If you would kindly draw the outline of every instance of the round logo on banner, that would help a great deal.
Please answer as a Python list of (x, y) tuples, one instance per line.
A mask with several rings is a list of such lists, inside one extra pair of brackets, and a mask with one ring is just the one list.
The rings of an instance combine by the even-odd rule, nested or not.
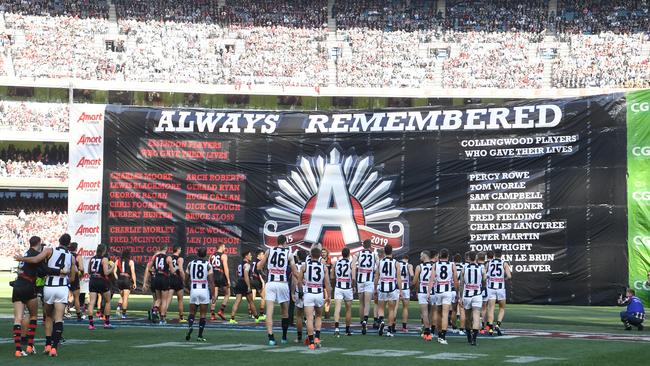
[(389, 244), (396, 250), (406, 249), (405, 230), (405, 221), (400, 218), (402, 210), (396, 206), (396, 198), (391, 196), (392, 180), (381, 176), (379, 169), (375, 167), (372, 155), (358, 156), (354, 153), (343, 155), (338, 147), (332, 147), (328, 154), (318, 154), (314, 156), (300, 156), (297, 163), (285, 176), (277, 180), (277, 191), (273, 196), (275, 205), (266, 209), (267, 219), (262, 230), (264, 243), (268, 247), (276, 247), (278, 235), (284, 235), (290, 245), (308, 250), (313, 243), (320, 243), (334, 256), (339, 256), (343, 248), (348, 247), (352, 253), (361, 250), (361, 242), (368, 239), (376, 249)]

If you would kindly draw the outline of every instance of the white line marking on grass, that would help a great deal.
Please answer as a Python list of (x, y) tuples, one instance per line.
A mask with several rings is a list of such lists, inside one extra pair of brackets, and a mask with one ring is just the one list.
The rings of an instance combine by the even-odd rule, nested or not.
[(443, 360), (466, 361), (489, 356), (486, 354), (460, 353), (450, 353), (445, 352), (441, 353), (431, 355), (416, 357), (420, 359)]
[(214, 345), (199, 347), (194, 343), (195, 350), (221, 351), (254, 351), (268, 348), (268, 346), (248, 344), (226, 344)]
[(347, 350), (342, 348), (319, 348), (314, 350), (310, 350), (303, 346), (290, 346), (292, 347), (287, 347), (270, 349), (264, 352), (281, 353), (290, 353), (292, 352), (304, 354), (319, 354), (331, 352), (338, 352)]
[(565, 358), (544, 357), (530, 356), (512, 356), (508, 355), (504, 357), (506, 357), (510, 359), (503, 361), (508, 363), (525, 364), (541, 361), (549, 360), (553, 361), (557, 361), (566, 360)]
[(186, 342), (162, 342), (164, 343), (151, 344), (147, 345), (133, 346), (133, 348), (157, 348), (176, 347), (196, 347), (196, 344), (194, 344)]
[(362, 350), (351, 352), (343, 353), (346, 355), (364, 356), (371, 357), (398, 357), (411, 356), (416, 355), (424, 353), (420, 351), (404, 351), (398, 350), (376, 349), (365, 349), (367, 350)]

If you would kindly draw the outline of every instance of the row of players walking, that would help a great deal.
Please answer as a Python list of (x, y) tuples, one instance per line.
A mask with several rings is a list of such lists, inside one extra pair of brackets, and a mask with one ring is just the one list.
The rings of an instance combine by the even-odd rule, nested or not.
[[(308, 333), (304, 343), (311, 349), (320, 347), (323, 309), (333, 296), (335, 301), (334, 320), (335, 335), (339, 336), (340, 311), (345, 305), (345, 335), (352, 335), (351, 312), (354, 293), (358, 293), (361, 334), (367, 334), (371, 304), (375, 301), (373, 326), (379, 335), (395, 336), (398, 301), (402, 303), (403, 331), (407, 326), (409, 301), (411, 285), (416, 289), (422, 324), (422, 339), (430, 342), (436, 333), (439, 344), (446, 344), (446, 334), (450, 319), (455, 330), (457, 312), (469, 344), (475, 345), (478, 331), (501, 334), (501, 325), (505, 312), (505, 281), (511, 277), (510, 266), (501, 259), (501, 253), (466, 253), (464, 264), (460, 258), (450, 258), (446, 248), (439, 253), (424, 251), (420, 254), (420, 263), (414, 270), (406, 257), (399, 261), (393, 257), (392, 247), (388, 245), (376, 252), (372, 252), (370, 240), (362, 243), (363, 248), (352, 257), (348, 248), (343, 249), (341, 258), (332, 265), (323, 259), (320, 245), (313, 245), (310, 252), (303, 250), (292, 253), (284, 236), (279, 236), (277, 247), (255, 254), (244, 252), (242, 263), (237, 266), (237, 279), (234, 289), (236, 297), (229, 322), (235, 324), (235, 316), (242, 299), (247, 299), (249, 312), (256, 322), (265, 320), (269, 345), (277, 345), (273, 329), (274, 304), (279, 303), (282, 333), (281, 343), (287, 343), (287, 334), (290, 323), (289, 304), (294, 304), (298, 343), (302, 341), (304, 319)], [(71, 293), (80, 320), (79, 280), (83, 273), (83, 259), (75, 254), (76, 246), (67, 234), (63, 234), (56, 248), (43, 248), (40, 238), (31, 237), (29, 251), (14, 258), (20, 262), (17, 279), (13, 282), (14, 336), (17, 358), (36, 353), (33, 342), (37, 321), (37, 295), (41, 290), (45, 316), (46, 354), (55, 357), (63, 334), (63, 316)], [(222, 244), (208, 259), (206, 248), (199, 248), (198, 257), (185, 266), (180, 247), (175, 247), (171, 256), (166, 254), (167, 248), (161, 248), (148, 262), (143, 281), (143, 290), (151, 289), (154, 299), (150, 314), (153, 320), (164, 325), (167, 319), (167, 310), (175, 294), (179, 299), (179, 321), (188, 323), (187, 341), (191, 339), (197, 311), (199, 315), (198, 341), (205, 341), (203, 335), (210, 307), (212, 321), (218, 316), (225, 321), (225, 311), (230, 295), (230, 273), (225, 248)], [(129, 291), (136, 288), (135, 265), (126, 252), (115, 263), (108, 258), (106, 246), (99, 244), (96, 255), (88, 261), (89, 284), (88, 329), (94, 330), (94, 306), (101, 307), (105, 329), (114, 329), (110, 322), (111, 276), (116, 277), (121, 296), (118, 307), (122, 317), (126, 317)], [(184, 319), (183, 294), (186, 287), (190, 293), (189, 319)], [(259, 312), (254, 302), (256, 292), (262, 297)], [(218, 312), (216, 308), (220, 290), (224, 295)], [(499, 309), (496, 324), (493, 317), (497, 302)], [(27, 343), (26, 351), (22, 350), (23, 340)], [(24, 318), (25, 309), (29, 316)]]

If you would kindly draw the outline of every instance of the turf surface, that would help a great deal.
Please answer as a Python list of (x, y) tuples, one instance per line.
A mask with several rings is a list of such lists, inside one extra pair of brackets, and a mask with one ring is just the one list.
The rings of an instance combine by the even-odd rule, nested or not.
[[(393, 338), (378, 337), (374, 331), (365, 336), (358, 334), (348, 337), (335, 338), (331, 332), (331, 324), (324, 325), (323, 348), (319, 351), (308, 351), (304, 346), (293, 343), (271, 347), (266, 346), (266, 337), (262, 325), (255, 326), (246, 319), (245, 306), (241, 306), (238, 318), (240, 325), (236, 327), (210, 321), (205, 333), (206, 343), (195, 342), (196, 325), (192, 341), (185, 342), (185, 325), (173, 323), (165, 327), (148, 325), (144, 320), (151, 298), (146, 296), (137, 296), (132, 299), (128, 322), (115, 322), (119, 329), (88, 331), (85, 322), (66, 321), (65, 330), (66, 343), (60, 349), (59, 358), (53, 359), (40, 355), (19, 359), (13, 358), (13, 343), (11, 339), (11, 312), (9, 274), (0, 274), (0, 330), (0, 365), (38, 365), (43, 364), (88, 365), (120, 364), (131, 365), (168, 365), (191, 364), (250, 365), (267, 364), (271, 365), (336, 364), (375, 365), (382, 362), (407, 363), (411, 365), (430, 364), (444, 358), (453, 364), (478, 363), (529, 363), (533, 365), (579, 365), (633, 363), (646, 365), (650, 357), (650, 331), (625, 332), (617, 318), (620, 307), (588, 307), (509, 305), (504, 325), (504, 329), (512, 331), (505, 337), (480, 337), (478, 347), (467, 346), (464, 336), (449, 336), (449, 345), (445, 346), (432, 342), (426, 343), (417, 337), (417, 305), (412, 301), (410, 315), (411, 334), (399, 334)], [(583, 332), (565, 337), (531, 335), (531, 331)], [(582, 338), (597, 333), (619, 335), (623, 340), (595, 340)], [(39, 323), (37, 334), (37, 349), (42, 351), (42, 328)], [(291, 342), (296, 337), (295, 329), (291, 328), (288, 335)], [(176, 317), (174, 304), (168, 317)], [(354, 308), (354, 323), (358, 322)], [(634, 341), (630, 336), (641, 336)], [(275, 335), (279, 342), (279, 329)]]

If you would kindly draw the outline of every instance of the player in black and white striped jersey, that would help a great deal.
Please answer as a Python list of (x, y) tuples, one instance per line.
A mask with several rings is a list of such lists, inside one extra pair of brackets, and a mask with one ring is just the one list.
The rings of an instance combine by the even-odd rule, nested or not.
[(432, 273), (433, 264), (431, 260), (429, 251), (425, 250), (420, 253), (420, 264), (416, 267), (413, 279), (413, 285), (417, 287), (418, 304), (419, 304), (422, 322), (424, 327), (424, 332), (422, 338), (426, 341), (432, 341), (431, 328), (430, 299), (429, 293), (427, 288), (430, 277)]
[(320, 334), (322, 323), (322, 309), (331, 292), (328, 269), (321, 259), (321, 249), (314, 245), (311, 250), (311, 255), (302, 267), (299, 276), (297, 276), (298, 282), (304, 283), (304, 293), (303, 302), (305, 315), (307, 323), (307, 330), (309, 341), (309, 349), (319, 348), (321, 343), (320, 338)]
[[(506, 262), (502, 260), (502, 250), (497, 248), (494, 252), (494, 259), (487, 263), (487, 276), (489, 279), (487, 286), (488, 297), (487, 320), (488, 330), (491, 335), (495, 329), (498, 336), (502, 336), (501, 325), (505, 314), (506, 302), (506, 289), (505, 284), (506, 280), (510, 280), (512, 276), (510, 265)], [(499, 306), (499, 310), (496, 324), (494, 324), (494, 313), (496, 302)]]
[[(481, 291), (482, 299), (482, 305), (480, 314), (481, 320), (481, 325), (480, 334), (486, 334), (485, 327), (485, 323), (487, 311), (488, 296), (487, 295), (487, 278), (486, 280), (485, 286), (482, 287), (482, 293)], [(487, 272), (486, 256), (486, 252), (477, 252), (477, 264), (482, 268), (484, 272)]]
[(370, 250), (371, 246), (371, 241), (367, 239), (362, 242), (363, 249), (357, 254), (353, 260), (355, 263), (357, 270), (357, 289), (359, 301), (359, 315), (362, 328), (362, 334), (366, 335), (367, 329), (367, 325), (370, 306), (374, 291), (374, 280), (375, 276), (374, 272), (377, 261), (376, 255)]
[[(450, 318), (452, 329), (452, 333), (456, 334), (465, 335), (464, 330), (464, 320), (465, 322), (464, 312), (461, 308), (460, 303), (460, 298), (456, 296), (456, 291), (454, 294), (452, 301)], [(453, 255), (453, 261), (456, 267), (456, 276), (460, 284), (462, 273), (464, 266), (463, 259), (459, 252)], [(460, 330), (457, 326), (457, 318), (460, 317)]]
[(67, 250), (71, 240), (70, 234), (63, 234), (59, 239), (59, 246), (55, 248), (46, 248), (38, 255), (30, 257), (18, 256), (14, 258), (18, 261), (35, 264), (46, 261), (49, 274), (46, 276), (43, 297), (45, 305), (44, 312), (46, 316), (46, 322), (51, 324), (52, 334), (49, 356), (54, 357), (58, 356), (57, 348), (63, 333), (63, 316), (68, 300), (69, 291), (68, 287), (70, 279), (75, 279), (77, 274), (76, 264), (71, 253)]
[(440, 328), (438, 332), (438, 343), (443, 344), (447, 344), (446, 337), (449, 310), (453, 299), (454, 288), (458, 290), (458, 280), (456, 276), (456, 271), (455, 264), (449, 261), (449, 253), (447, 249), (441, 249), (439, 256), (439, 261), (434, 263), (433, 270), (434, 275), (430, 277), (428, 288), (434, 288), (434, 282), (435, 280), (434, 312), (436, 320), (439, 319)]
[(401, 299), (402, 311), (402, 332), (408, 332), (407, 326), (409, 313), (408, 311), (409, 307), (410, 300), (411, 286), (411, 281), (414, 275), (413, 265), (409, 263), (408, 255), (403, 255), (400, 261), (401, 268), (400, 270), (400, 274), (402, 285), (401, 289), (402, 295)]
[(287, 244), (287, 238), (283, 235), (279, 235), (277, 239), (278, 246), (268, 250), (264, 258), (257, 263), (257, 269), (261, 270), (266, 267), (268, 271), (266, 290), (266, 323), (268, 340), (269, 345), (274, 346), (276, 343), (273, 332), (273, 317), (274, 305), (276, 302), (280, 304), (282, 320), (282, 337), (281, 341), (283, 344), (287, 343), (287, 333), (290, 322), (288, 312), (290, 298), (289, 279), (289, 268), (293, 273), (297, 273), (297, 269), (295, 265), (293, 256), (290, 255), (290, 249)]
[(392, 256), (392, 246), (386, 245), (384, 248), (385, 257), (379, 261), (375, 270), (375, 284), (378, 295), (378, 312), (379, 328), (378, 335), (383, 336), (385, 326), (384, 317), (384, 305), (388, 304), (388, 316), (389, 328), (385, 335), (392, 338), (395, 333), (396, 312), (397, 302), (401, 299), (402, 295), (401, 291), (402, 283), (400, 274), (401, 264)]
[(464, 309), (465, 313), (465, 329), (468, 343), (475, 346), (480, 324), (480, 313), (482, 305), (482, 288), (486, 278), (485, 271), (481, 266), (477, 264), (477, 253), (473, 251), (468, 253), (468, 260), (462, 272), (461, 280), (462, 292), (462, 296), (460, 303)]
[(190, 291), (190, 305), (188, 317), (188, 331), (186, 335), (186, 340), (190, 341), (193, 328), (197, 307), (198, 307), (200, 316), (199, 323), (199, 329), (197, 341), (202, 342), (207, 341), (203, 336), (204, 329), (206, 324), (206, 316), (211, 299), (211, 295), (214, 287), (213, 272), (212, 266), (206, 258), (208, 250), (204, 247), (200, 247), (197, 252), (198, 258), (190, 262), (187, 267), (187, 272), (185, 272), (185, 281)]
[(334, 270), (330, 273), (331, 277), (335, 282), (334, 296), (335, 302), (334, 318), (335, 334), (338, 338), (340, 334), (339, 328), (340, 312), (342, 303), (345, 302), (345, 321), (346, 325), (345, 332), (347, 336), (352, 335), (351, 330), (351, 312), (353, 296), (353, 290), (356, 283), (356, 263), (349, 260), (350, 252), (348, 247), (342, 249), (342, 258), (337, 261), (334, 265)]

